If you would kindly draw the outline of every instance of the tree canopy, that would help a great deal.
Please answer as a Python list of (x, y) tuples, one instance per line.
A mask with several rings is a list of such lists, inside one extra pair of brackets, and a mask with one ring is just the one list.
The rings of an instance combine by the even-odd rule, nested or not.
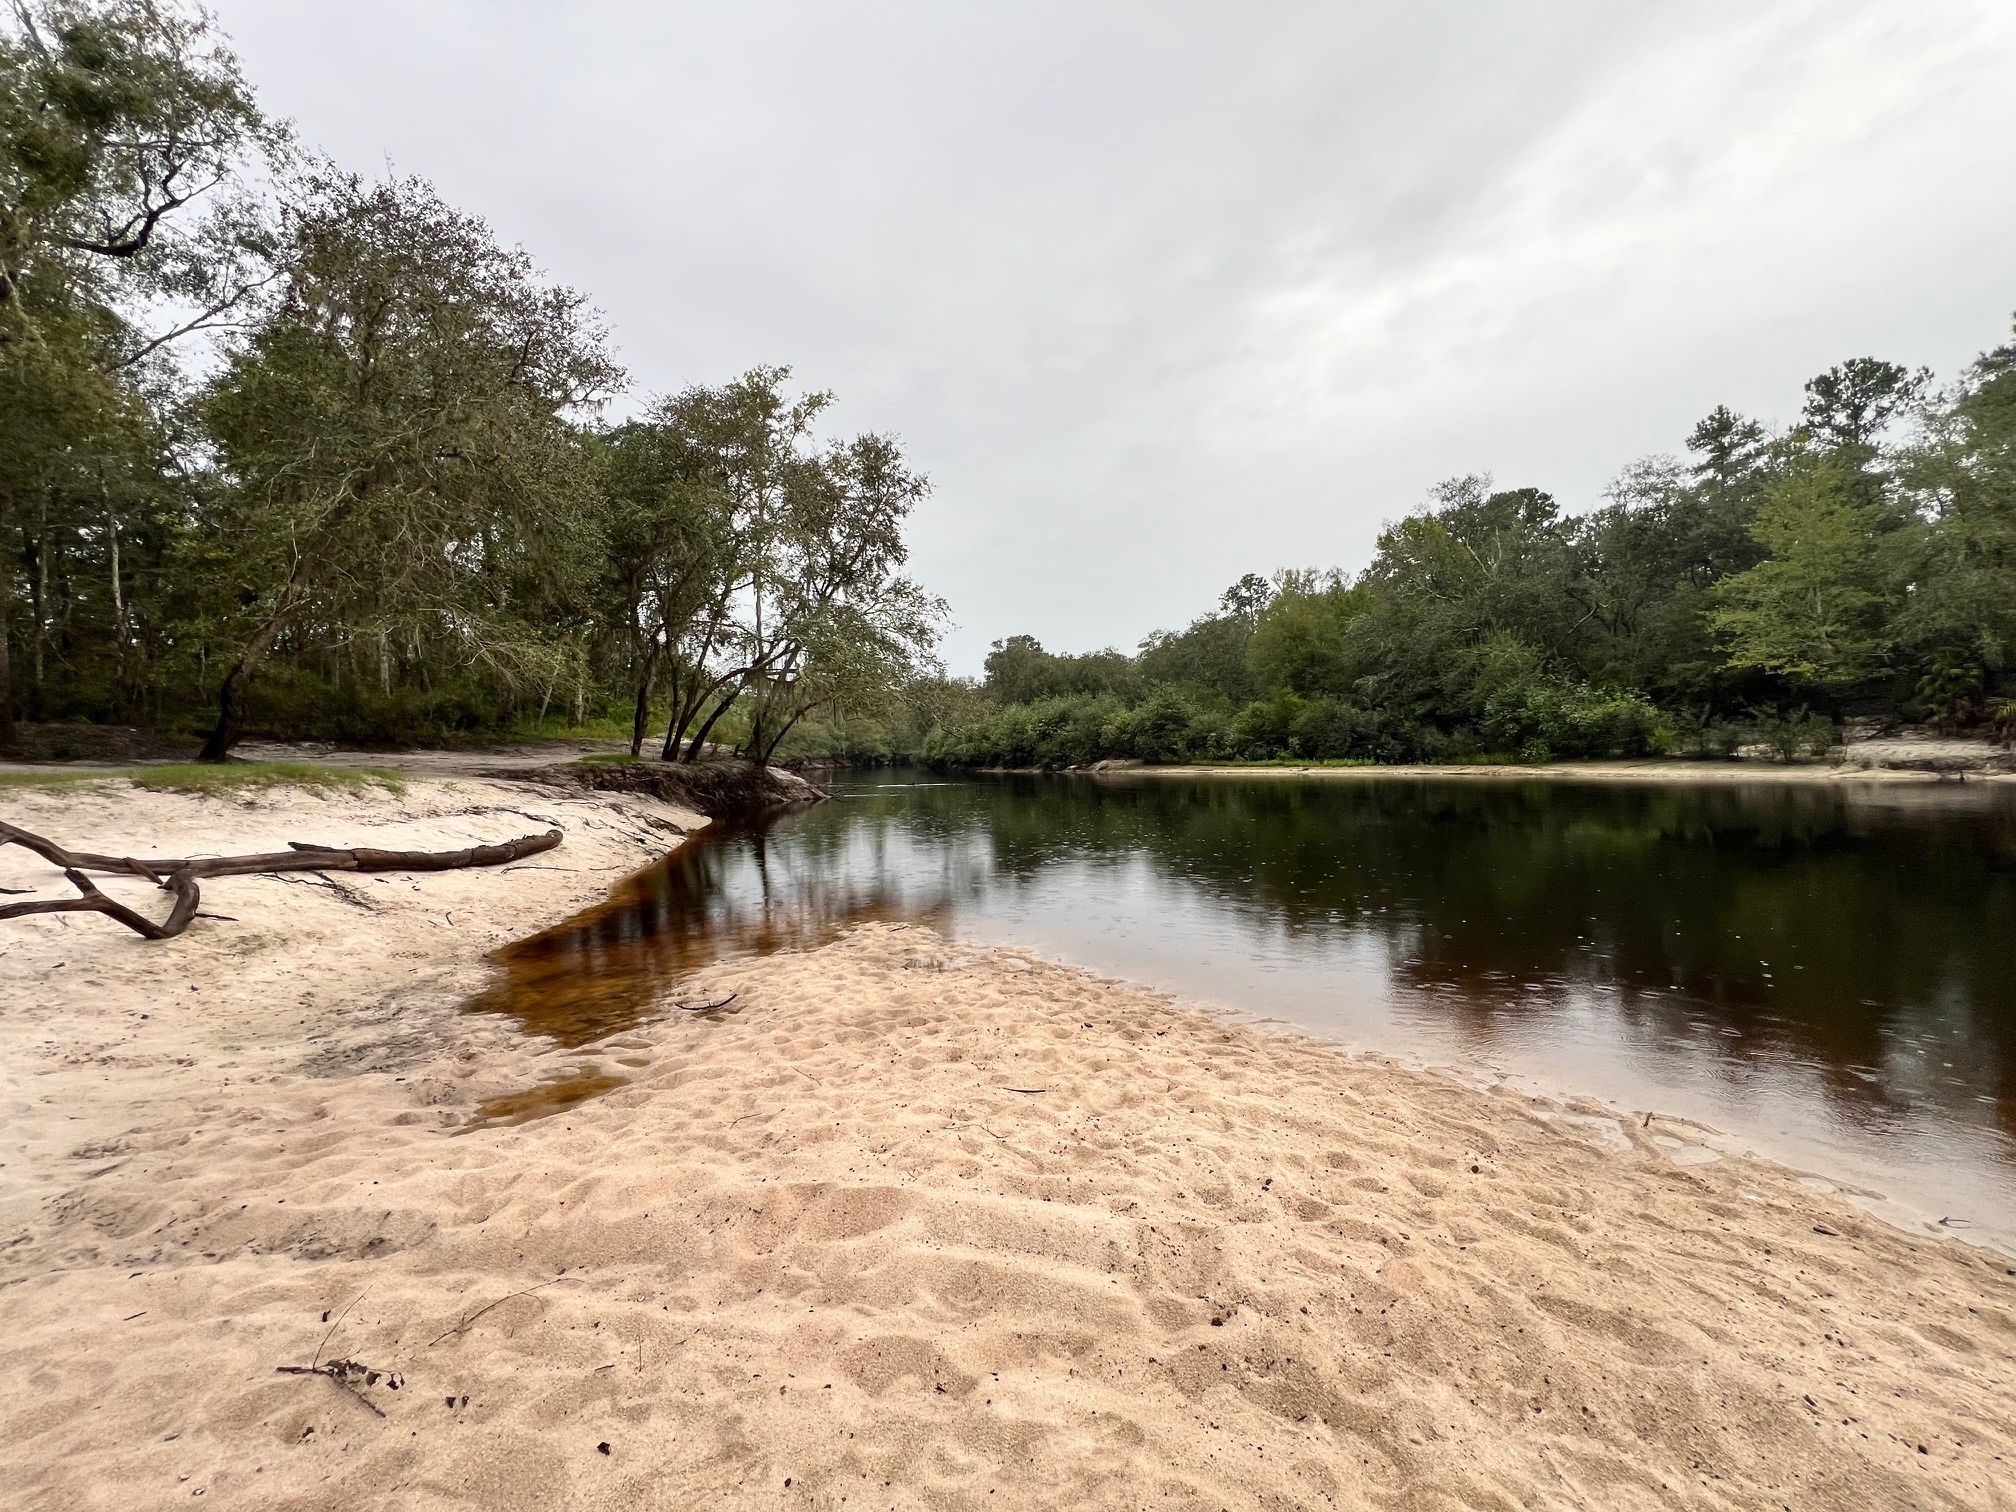
[(221, 760), (247, 731), (379, 741), (503, 731), (563, 708), (575, 722), (620, 707), (631, 716), (637, 748), (661, 717), (665, 754), (695, 756), (716, 735), (765, 760), (806, 716), (869, 712), (931, 675), (945, 608), (904, 575), (906, 517), (929, 489), (891, 436), (823, 437), (831, 394), (792, 394), (782, 366), (640, 402), (625, 419), (607, 417), (626, 380), (597, 311), (418, 178), (367, 179), (308, 157), (262, 111), (236, 60), (203, 12), (158, 0), (22, 0), (0, 24), (0, 746), (13, 743), (15, 717), (127, 721), (203, 733), (205, 756)]

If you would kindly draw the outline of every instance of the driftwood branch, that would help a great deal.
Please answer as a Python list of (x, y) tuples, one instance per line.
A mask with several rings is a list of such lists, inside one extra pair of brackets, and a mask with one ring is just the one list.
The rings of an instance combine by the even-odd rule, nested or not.
[(183, 872), (172, 872), (158, 884), (175, 894), (176, 900), (166, 920), (158, 925), (131, 908), (104, 895), (79, 868), (65, 868), (64, 875), (81, 894), (80, 898), (36, 901), (0, 907), (0, 919), (47, 913), (82, 911), (103, 913), (150, 939), (165, 939), (180, 934), (194, 917), (201, 898), (195, 880)]
[[(198, 878), (238, 875), (341, 871), (359, 872), (434, 871), (500, 865), (558, 847), (564, 837), (559, 829), (495, 844), (442, 852), (384, 850), (365, 847), (344, 848), (296, 843), (287, 852), (207, 858), (137, 858), (74, 852), (36, 834), (0, 820), (0, 845), (18, 844), (60, 867), (81, 896), (0, 906), (0, 920), (54, 912), (102, 912), (148, 939), (168, 939), (183, 933), (201, 905)], [(133, 909), (106, 896), (84, 875), (88, 872), (143, 877), (176, 896), (167, 918), (158, 925)]]

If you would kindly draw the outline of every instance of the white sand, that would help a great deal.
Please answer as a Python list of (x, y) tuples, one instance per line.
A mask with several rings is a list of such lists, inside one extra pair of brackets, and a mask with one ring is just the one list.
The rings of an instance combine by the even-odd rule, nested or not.
[[(490, 944), (586, 902), (651, 843), (647, 806), (462, 783), (391, 797), (220, 802), (124, 793), (0, 799), (0, 813), (78, 845), (110, 847), (148, 825), (163, 851), (285, 839), (493, 840), (528, 828), (509, 807), (563, 821), (567, 872), (463, 873), (375, 885), (369, 914), (321, 890), (250, 879), (206, 888), (206, 907), (238, 917), (153, 946), (91, 917), (0, 925), (0, 1504), (40, 1507), (436, 1508), (773, 1507), (1998, 1508), (2016, 1503), (2016, 1260), (1898, 1233), (1777, 1167), (1705, 1154), (1688, 1128), (1478, 1091), (1235, 1026), (1116, 983), (894, 926), (869, 926), (820, 951), (714, 967), (705, 985), (740, 992), (732, 1018), (658, 1021), (606, 1048), (637, 1080), (600, 1100), (518, 1127), (451, 1133), (475, 1102), (571, 1057), (539, 1057), (497, 1020), (454, 1015)], [(318, 1352), (400, 1375), (362, 1388), (382, 1419), (329, 1379), (274, 1373)], [(41, 862), (0, 850), (0, 885), (48, 884)]]

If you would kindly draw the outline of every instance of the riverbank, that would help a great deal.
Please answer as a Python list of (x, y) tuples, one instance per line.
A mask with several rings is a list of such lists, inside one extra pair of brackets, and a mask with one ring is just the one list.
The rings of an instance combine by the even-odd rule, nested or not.
[[(699, 819), (647, 798), (462, 781), (318, 797), (284, 791), (219, 799), (110, 790), (0, 795), (7, 818), (75, 845), (114, 850), (269, 849), (285, 842), (461, 845), (558, 823), (568, 840), (537, 869), (356, 880), (363, 904), (307, 882), (220, 880), (188, 937), (156, 946), (84, 915), (0, 924), (0, 1311), (2, 1502), (24, 1505), (335, 1507), (1537, 1505), (1769, 1507), (1997, 1506), (2016, 1448), (2016, 1261), (1884, 1227), (1824, 1183), (1708, 1146), (1694, 1127), (1395, 1070), (1011, 952), (963, 949), (921, 929), (871, 924), (820, 950), (712, 967), (691, 996), (734, 1001), (711, 1020), (678, 1015), (562, 1056), (457, 1005), (486, 980), (486, 951), (591, 902)], [(600, 1063), (629, 1084), (555, 1117), (471, 1130), (482, 1105), (559, 1070)], [(0, 885), (51, 886), (48, 867), (0, 849)], [(335, 1359), (363, 1365), (354, 1386), (275, 1370)]]
[(1352, 780), (1420, 779), (1585, 781), (1644, 783), (1711, 783), (1813, 784), (1870, 783), (1909, 784), (1948, 781), (2016, 783), (2016, 773), (1973, 767), (1891, 766), (1855, 763), (1783, 763), (1753, 760), (1707, 761), (1648, 759), (1533, 763), (1458, 763), (1397, 765), (1189, 764), (1102, 763), (1082, 770), (1098, 776), (1191, 777), (1207, 776), (1329, 778)]

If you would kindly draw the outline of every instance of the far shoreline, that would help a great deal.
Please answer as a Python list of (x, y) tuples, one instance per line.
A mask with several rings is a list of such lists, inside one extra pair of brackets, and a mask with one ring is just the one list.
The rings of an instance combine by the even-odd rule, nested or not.
[(1581, 781), (1667, 783), (1752, 783), (1822, 785), (1850, 784), (1907, 785), (2016, 782), (2016, 773), (1977, 771), (1938, 771), (1907, 768), (1748, 762), (1701, 762), (1650, 759), (1534, 764), (1485, 763), (1325, 765), (1203, 763), (1165, 764), (1103, 762), (1083, 767), (1056, 768), (968, 768), (978, 774), (1117, 777), (1310, 777), (1369, 780), (1432, 779)]

